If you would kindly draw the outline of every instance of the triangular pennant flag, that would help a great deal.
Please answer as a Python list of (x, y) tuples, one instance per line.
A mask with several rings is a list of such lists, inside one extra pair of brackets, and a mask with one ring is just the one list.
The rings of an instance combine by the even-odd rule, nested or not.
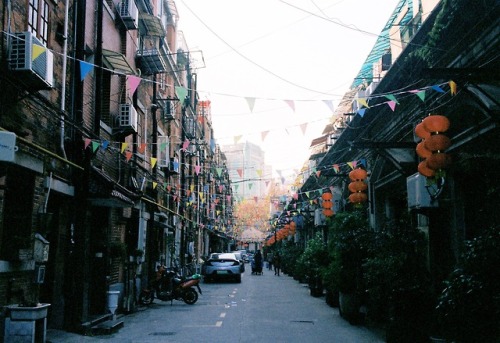
[(201, 166), (197, 165), (195, 167), (195, 171), (196, 175), (200, 175), (199, 174), (201, 170)]
[(138, 147), (138, 152), (142, 154), (144, 154), (146, 147), (146, 143), (141, 143)]
[(151, 157), (151, 167), (154, 168), (157, 162), (157, 158), (155, 158)]
[(254, 104), (255, 106), (255, 101), (256, 99), (252, 97), (247, 97), (245, 98), (248, 104), (250, 111), (251, 112), (253, 112)]
[(423, 101), (425, 101), (425, 90), (421, 90), (421, 91), (416, 92), (417, 96)]
[(158, 184), (158, 183), (153, 181), (152, 183), (153, 187), (153, 190), (156, 189), (156, 188)]
[(308, 191), (306, 192), (305, 193), (306, 197), (309, 198), (309, 191)]
[(33, 61), (46, 51), (46, 48), (42, 46), (35, 44), (33, 44), (32, 49), (32, 61)]
[(357, 165), (357, 161), (352, 161), (352, 169), (355, 169)]
[(303, 135), (305, 135), (306, 130), (307, 128), (307, 124), (309, 123), (304, 123), (300, 125)]
[(193, 184), (190, 185), (190, 190), (193, 191), (194, 191), (195, 185)]
[(366, 159), (362, 159), (359, 161), (361, 165), (363, 165), (366, 169), (367, 167)]
[(205, 123), (204, 122), (204, 117), (201, 115), (199, 115), (198, 118), (198, 122), (201, 124)]
[(216, 168), (216, 172), (219, 177), (221, 177), (222, 169), (223, 168)]
[(87, 75), (93, 68), (94, 67), (93, 64), (85, 62), (86, 61), (79, 61), (80, 71), (80, 81), (83, 81)]
[(91, 139), (87, 138), (85, 138), (84, 141), (84, 149), (85, 149), (89, 146), (92, 141)]
[(122, 154), (127, 147), (128, 147), (128, 143), (125, 142), (121, 144), (121, 152)]
[(334, 112), (334, 106), (332, 101), (330, 100), (323, 100), (323, 101), (331, 111), (332, 112)]
[(321, 172), (321, 171), (316, 171), (316, 175), (319, 179)]
[(333, 167), (333, 168), (335, 172), (335, 173), (339, 173), (340, 171), (339, 165), (338, 164), (334, 164)]
[(262, 141), (264, 141), (269, 132), (270, 131), (264, 131), (261, 133), (261, 137)]
[(249, 190), (251, 190), (253, 186), (253, 183), (249, 183), (248, 186), (249, 186)]
[(295, 112), (295, 105), (293, 100), (284, 100), (291, 109)]
[(130, 90), (130, 94), (132, 94), (133, 95), (137, 89), (141, 81), (141, 78), (133, 75), (129, 75), (127, 78), (128, 83)]
[(241, 169), (237, 169), (237, 172), (239, 175), (241, 179), (243, 176), (243, 170)]
[(101, 143), (101, 146), (102, 150), (106, 150), (109, 145), (109, 141), (105, 140)]
[(127, 162), (131, 159), (133, 155), (132, 152), (127, 150), (125, 153), (126, 160)]
[(239, 136), (234, 136), (234, 144), (238, 144), (239, 141), (242, 137), (242, 135), (237, 135)]
[(262, 172), (264, 172), (260, 169), (256, 170), (257, 175), (260, 177), (262, 177)]
[(96, 142), (92, 141), (92, 151), (94, 152), (98, 149), (100, 145), (99, 142)]
[(347, 164), (351, 169), (355, 169), (354, 168), (353, 162), (347, 162)]
[(386, 98), (398, 104), (399, 104), (399, 103), (393, 94), (389, 94), (384, 96), (386, 97)]
[(182, 150), (186, 151), (190, 144), (190, 143), (189, 139), (186, 139), (183, 143)]
[(367, 99), (365, 98), (358, 98), (357, 101), (363, 106), (367, 108), (369, 108), (369, 106), (367, 102)]
[(363, 109), (360, 109), (356, 112), (362, 117), (363, 117), (366, 111), (366, 108), (361, 108)]
[(254, 200), (256, 204), (258, 201), (258, 197), (256, 196), (254, 196)]
[(456, 95), (457, 89), (457, 84), (453, 81), (449, 81), (450, 91), (451, 95)]
[(395, 111), (396, 103), (395, 101), (391, 101), (387, 102), (388, 106), (390, 107), (393, 112)]
[(441, 93), (445, 93), (445, 91), (438, 85), (433, 85), (431, 88), (436, 91)]
[(187, 89), (185, 88), (180, 86), (176, 86), (175, 88), (175, 92), (177, 96), (180, 101), (181, 104), (183, 104), (187, 95)]

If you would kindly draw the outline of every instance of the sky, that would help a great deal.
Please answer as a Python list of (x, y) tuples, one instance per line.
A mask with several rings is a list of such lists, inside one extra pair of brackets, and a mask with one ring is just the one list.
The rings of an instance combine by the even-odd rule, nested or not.
[(310, 155), (309, 149), (313, 139), (321, 136), (341, 98), (349, 88), (371, 50), (384, 25), (388, 20), (399, 0), (179, 0), (175, 0), (179, 16), (178, 28), (183, 34), (197, 74), (199, 96), (201, 100), (210, 100), (215, 140), (220, 145), (249, 142), (259, 145), (265, 152), (266, 164), (271, 165), (276, 175), (291, 175), (300, 170)]

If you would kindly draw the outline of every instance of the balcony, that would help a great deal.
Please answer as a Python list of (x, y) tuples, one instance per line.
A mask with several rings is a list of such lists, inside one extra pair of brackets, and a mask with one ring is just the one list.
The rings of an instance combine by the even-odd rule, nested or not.
[(162, 73), (167, 71), (167, 64), (165, 59), (160, 50), (156, 49), (149, 49), (145, 50), (141, 50), (137, 51), (136, 62), (141, 71), (141, 75), (152, 75), (158, 73)]

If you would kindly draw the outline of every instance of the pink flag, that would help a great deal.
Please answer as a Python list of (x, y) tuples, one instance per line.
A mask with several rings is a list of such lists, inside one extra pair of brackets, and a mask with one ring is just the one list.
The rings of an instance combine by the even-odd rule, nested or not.
[(141, 81), (141, 78), (136, 76), (130, 75), (127, 78), (131, 94), (134, 94), (138, 87)]

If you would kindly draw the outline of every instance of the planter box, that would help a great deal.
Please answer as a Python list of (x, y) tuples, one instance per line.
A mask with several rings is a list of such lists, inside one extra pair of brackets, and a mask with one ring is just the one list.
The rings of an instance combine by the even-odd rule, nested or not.
[(46, 318), (50, 304), (41, 304), (36, 307), (26, 307), (18, 305), (8, 305), (7, 307), (9, 311), (9, 316), (11, 320), (33, 321), (41, 319)]

